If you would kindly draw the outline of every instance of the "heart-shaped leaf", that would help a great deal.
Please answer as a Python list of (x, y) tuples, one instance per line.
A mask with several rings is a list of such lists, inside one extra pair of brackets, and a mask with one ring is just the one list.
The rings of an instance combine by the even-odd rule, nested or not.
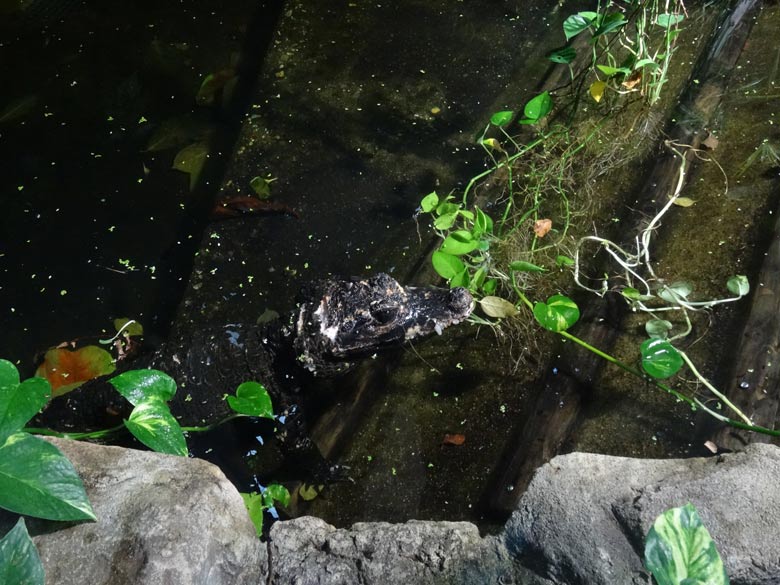
[(151, 399), (157, 399), (166, 402), (172, 398), (176, 391), (176, 382), (169, 376), (161, 371), (150, 369), (140, 369), (127, 371), (109, 380), (116, 390), (132, 404), (137, 405)]
[(466, 270), (465, 264), (456, 256), (439, 251), (434, 251), (432, 257), (432, 264), (437, 273), (445, 279), (449, 281), (459, 274)]
[(576, 57), (576, 50), (572, 47), (565, 47), (553, 51), (547, 55), (547, 58), (554, 63), (565, 64), (571, 63)]
[(657, 379), (662, 379), (667, 378), (677, 373), (683, 365), (683, 359), (678, 350), (669, 342), (663, 339), (657, 338), (645, 340), (640, 347), (642, 362), (642, 366), (646, 373)]
[(518, 122), (522, 124), (531, 124), (536, 122), (547, 115), (552, 109), (553, 102), (549, 91), (539, 94), (527, 102), (524, 107), (524, 119)]
[(23, 518), (19, 518), (16, 524), (0, 541), (0, 583), (26, 585), (44, 585), (44, 569), (36, 548), (29, 535)]
[(135, 406), (128, 420), (124, 423), (126, 427), (138, 440), (151, 449), (157, 452), (183, 456), (188, 456), (188, 449), (180, 426), (177, 420), (173, 417), (167, 404), (159, 398), (151, 398)]
[(53, 520), (95, 520), (96, 518), (87, 498), (82, 482), (69, 460), (53, 445), (44, 440), (24, 432), (20, 432), (9, 436), (0, 448), (0, 507), (21, 514)]
[(51, 389), (49, 383), (41, 378), (31, 378), (18, 384), (18, 373), (14, 365), (5, 360), (0, 360), (0, 445), (4, 442), (9, 436), (21, 430), (28, 421), (39, 412), (48, 401), (51, 395)]
[(441, 252), (457, 256), (467, 254), (477, 248), (479, 243), (468, 230), (457, 230), (448, 234), (440, 248)]
[(421, 210), (426, 213), (429, 213), (435, 209), (436, 209), (439, 203), (439, 198), (436, 192), (432, 192), (422, 198), (420, 205)]
[(598, 17), (598, 13), (588, 11), (584, 11), (568, 16), (563, 24), (563, 28), (567, 41), (589, 27)]
[(493, 114), (490, 119), (490, 123), (496, 126), (504, 126), (510, 123), (515, 112), (509, 111), (501, 111)]
[(234, 396), (227, 396), (228, 403), (232, 410), (238, 413), (256, 417), (273, 418), (273, 411), (271, 398), (266, 389), (262, 384), (252, 381), (248, 381), (239, 385)]
[(540, 302), (535, 303), (533, 310), (534, 315), (537, 321), (546, 329), (556, 332), (564, 331), (572, 326), (579, 319), (580, 313), (579, 309), (574, 301), (567, 297), (562, 295), (553, 295), (548, 299), (546, 303)]
[(750, 290), (749, 282), (746, 276), (742, 275), (735, 275), (727, 280), (727, 287), (729, 291), (736, 295), (740, 296), (744, 296), (748, 294)]
[(644, 555), (646, 567), (651, 571), (658, 585), (681, 585), (685, 584), (728, 585), (729, 580), (721, 558), (708, 531), (702, 522), (695, 507), (689, 503), (684, 506), (667, 510), (656, 519), (646, 538)]

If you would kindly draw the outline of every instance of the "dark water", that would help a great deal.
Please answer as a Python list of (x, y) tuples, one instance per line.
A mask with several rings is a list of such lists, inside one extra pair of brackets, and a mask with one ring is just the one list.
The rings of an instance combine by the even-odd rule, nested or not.
[[(203, 79), (210, 73), (241, 68), (251, 80), (279, 10), (273, 3), (231, 2), (214, 9), (211, 3), (99, 2), (33, 2), (28, 9), (10, 14), (0, 22), (0, 71), (6, 82), (0, 106), (0, 141), (2, 213), (0, 217), (0, 256), (1, 356), (16, 362), (24, 373), (30, 374), (35, 353), (63, 341), (111, 330), (114, 317), (138, 318), (152, 337), (164, 337), (180, 298), (220, 176), (225, 148), (234, 138), (246, 91), (240, 82), (226, 101), (198, 106), (196, 96)], [(204, 141), (215, 147), (197, 186), (190, 192), (187, 174), (171, 169), (177, 151), (195, 141)]]

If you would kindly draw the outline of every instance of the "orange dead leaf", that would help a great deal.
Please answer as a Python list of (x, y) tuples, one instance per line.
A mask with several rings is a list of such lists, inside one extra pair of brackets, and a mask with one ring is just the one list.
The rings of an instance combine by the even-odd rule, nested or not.
[(719, 141), (717, 137), (710, 133), (701, 143), (702, 146), (709, 150), (714, 150), (718, 147)]
[(89, 345), (74, 351), (62, 348), (55, 348), (46, 352), (43, 363), (37, 369), (35, 375), (46, 379), (51, 383), (53, 396), (59, 396), (77, 387), (88, 380), (113, 372), (115, 368), (112, 356), (106, 351), (99, 347)]
[(444, 445), (461, 446), (465, 444), (465, 435), (461, 434), (445, 434), (442, 443)]
[(535, 222), (533, 228), (536, 237), (541, 238), (545, 236), (552, 228), (552, 221), (549, 219), (541, 219), (536, 221)]

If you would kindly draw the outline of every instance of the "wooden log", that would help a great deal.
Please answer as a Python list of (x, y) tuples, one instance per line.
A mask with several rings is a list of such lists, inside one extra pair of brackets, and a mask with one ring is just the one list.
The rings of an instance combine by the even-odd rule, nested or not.
[[(757, 425), (777, 429), (780, 400), (780, 208), (776, 213), (778, 217), (773, 230), (773, 237), (760, 271), (757, 288), (753, 292), (750, 312), (736, 351), (736, 358), (726, 393), (729, 399)], [(768, 442), (772, 439), (765, 435), (740, 430), (725, 426), (714, 435), (713, 440), (718, 447), (734, 450), (742, 447), (750, 442)]]
[[(501, 465), (482, 499), (493, 513), (511, 513), (536, 469), (555, 454), (576, 426), (583, 395), (604, 364), (600, 357), (564, 343), (557, 372), (550, 368), (538, 385), (541, 390), (532, 415), (509, 445)], [(697, 147), (702, 138), (698, 135), (709, 123), (725, 92), (730, 72), (736, 64), (754, 22), (754, 17), (761, 4), (760, 0), (736, 0), (723, 21), (718, 24), (707, 48), (700, 58), (693, 77), (699, 83), (690, 83), (681, 103), (685, 109), (693, 112), (702, 123), (700, 129), (678, 124), (673, 125), (667, 134), (675, 142)], [(667, 152), (659, 158), (646, 180), (638, 205), (644, 216), (654, 217), (675, 191), (679, 179), (680, 157)], [(572, 332), (607, 351), (615, 341), (620, 322), (626, 310), (625, 304), (612, 307), (608, 299), (595, 299), (591, 297), (585, 305), (590, 319)], [(630, 230), (629, 241), (622, 243), (629, 250), (633, 245), (633, 236), (642, 228), (638, 225), (636, 230)], [(695, 154), (689, 149), (685, 154), (687, 169)], [(562, 369), (563, 364), (576, 364), (576, 368)], [(632, 225), (627, 219), (623, 224)]]

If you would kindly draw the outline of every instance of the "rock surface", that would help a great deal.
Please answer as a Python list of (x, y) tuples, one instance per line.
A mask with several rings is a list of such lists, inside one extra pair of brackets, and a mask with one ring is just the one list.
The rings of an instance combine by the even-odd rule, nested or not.
[(745, 452), (707, 458), (664, 460), (643, 460), (577, 453), (557, 457), (539, 470), (505, 529), (507, 547), (520, 561), (556, 583), (571, 585), (651, 583), (642, 567), (644, 538), (657, 515), (670, 508), (693, 502), (714, 540), (733, 584), (757, 584), (780, 583), (780, 562), (778, 558), (776, 536), (780, 522), (780, 449), (771, 445), (751, 444)]
[(376, 584), (391, 585), (495, 583), (521, 585), (651, 584), (642, 565), (644, 538), (657, 514), (692, 501), (716, 542), (733, 585), (764, 585), (780, 583), (780, 567), (775, 538), (780, 522), (780, 448), (764, 444), (749, 445), (745, 452), (700, 459), (672, 460), (643, 460), (577, 453), (557, 457), (539, 470), (517, 509), (500, 535), (481, 537), (475, 525), (464, 522), (357, 523), (350, 529), (338, 529), (314, 517), (304, 517), (274, 524), (267, 545), (258, 540), (238, 494), (217, 468), (203, 461), (53, 439), (81, 475), (99, 522), (73, 525), (31, 521), (30, 525), (46, 571), (46, 584), (174, 584), (179, 585), (260, 584), (327, 585)]
[(259, 540), (245, 510), (242, 498), (218, 468), (205, 461), (74, 441), (50, 439), (71, 461), (81, 476), (98, 522), (76, 524), (46, 523), (46, 529), (54, 531), (33, 537), (46, 572), (46, 585), (158, 585), (165, 584), (254, 585), (265, 582), (266, 548)]

